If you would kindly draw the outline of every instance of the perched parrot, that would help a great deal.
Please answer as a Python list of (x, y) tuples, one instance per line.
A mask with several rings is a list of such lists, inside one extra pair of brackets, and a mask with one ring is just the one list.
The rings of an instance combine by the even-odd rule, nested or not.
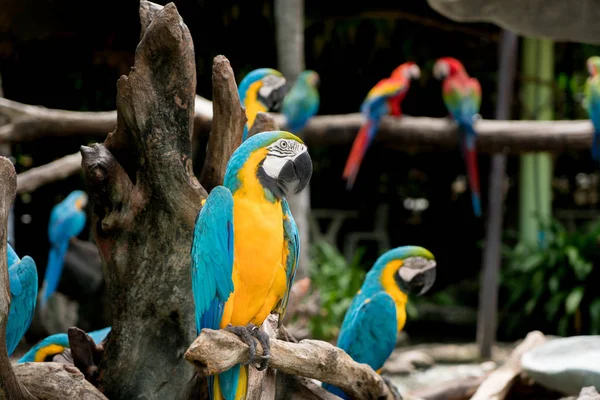
[(402, 65), (395, 69), (391, 77), (380, 80), (369, 92), (362, 104), (360, 110), (366, 121), (360, 129), (354, 141), (343, 172), (343, 177), (347, 182), (347, 188), (352, 189), (363, 158), (367, 150), (374, 138), (379, 124), (382, 117), (389, 114), (400, 116), (401, 114), (400, 103), (404, 98), (410, 86), (411, 79), (418, 79), (420, 76), (420, 71), (417, 65), (413, 61)]
[(591, 150), (591, 156), (594, 161), (598, 161), (600, 158), (600, 74), (600, 56), (592, 56), (587, 61), (587, 66), (590, 76), (586, 81), (585, 92), (584, 106), (587, 110), (590, 119), (594, 127), (594, 132)]
[(42, 283), (40, 304), (42, 308), (46, 306), (47, 301), (57, 288), (59, 283), (62, 272), (64, 260), (71, 239), (79, 235), (85, 226), (86, 220), (86, 216), (84, 208), (87, 204), (88, 198), (87, 194), (80, 190), (75, 190), (68, 195), (64, 200), (53, 208), (50, 217), (48, 230), (48, 234), (51, 245), (43, 285)]
[(282, 113), (286, 116), (287, 122), (287, 130), (295, 134), (299, 134), (307, 123), (318, 111), (320, 103), (319, 93), (317, 88), (319, 84), (319, 76), (315, 71), (307, 70), (301, 73), (298, 77), (292, 88), (288, 92), (284, 98), (281, 109)]
[(252, 126), (258, 112), (265, 112), (277, 107), (283, 98), (286, 90), (286, 79), (279, 71), (269, 68), (261, 68), (252, 71), (246, 75), (240, 83), (238, 90), (241, 103), (245, 108), (246, 112), (247, 122), (244, 128), (242, 141), (247, 140), (248, 131)]
[[(35, 345), (17, 361), (17, 363), (32, 362), (43, 362), (47, 360), (51, 361), (54, 356), (63, 352), (66, 348), (70, 348), (68, 334), (64, 333), (57, 333), (47, 337)], [(87, 334), (93, 339), (96, 344), (99, 344), (105, 340), (111, 329), (111, 327), (107, 327)]]
[(469, 76), (460, 61), (450, 57), (443, 57), (436, 61), (433, 71), (435, 78), (443, 80), (442, 89), (442, 96), (446, 107), (458, 125), (461, 149), (466, 164), (469, 184), (471, 191), (474, 213), (477, 217), (481, 216), (481, 206), (479, 180), (477, 162), (476, 139), (477, 135), (473, 125), (479, 113), (481, 101), (481, 87), (478, 80)]
[(9, 282), (11, 299), (9, 314), (6, 329), (6, 340), (8, 355), (10, 357), (21, 339), (29, 327), (33, 317), (36, 305), (38, 286), (38, 278), (36, 265), (32, 257), (26, 256), (20, 260), (8, 242), (7, 244), (7, 251)]
[[(366, 363), (379, 373), (383, 365), (394, 350), (398, 332), (403, 329), (406, 319), (406, 305), (409, 293), (421, 295), (427, 292), (434, 283), (436, 275), (436, 263), (433, 255), (426, 248), (415, 246), (403, 246), (388, 251), (379, 257), (367, 275), (360, 290), (352, 301), (346, 313), (341, 327), (337, 345), (359, 363)], [(324, 383), (322, 387), (344, 399), (350, 398), (337, 387)]]
[[(266, 368), (269, 355), (269, 338), (258, 328), (272, 311), (279, 313), (279, 324), (283, 320), (298, 261), (300, 242), (296, 225), (285, 197), (288, 194), (300, 192), (308, 183), (312, 174), (312, 162), (306, 147), (298, 137), (286, 131), (260, 132), (249, 138), (236, 149), (228, 163), (223, 186), (217, 186), (211, 192), (196, 219), (191, 252), (191, 270), (197, 334), (204, 328), (229, 330), (237, 335), (249, 345), (251, 362), (260, 363), (259, 370)], [(209, 399), (245, 399), (248, 381), (248, 365), (237, 365), (227, 371), (209, 378)], [(263, 357), (257, 357), (255, 343), (251, 336), (256, 337), (265, 350)]]

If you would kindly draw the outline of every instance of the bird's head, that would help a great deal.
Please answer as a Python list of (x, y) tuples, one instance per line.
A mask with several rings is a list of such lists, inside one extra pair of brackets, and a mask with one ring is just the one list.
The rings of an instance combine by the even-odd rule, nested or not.
[(402, 64), (395, 69), (391, 74), (391, 78), (405, 78), (409, 80), (416, 80), (420, 79), (420, 69), (416, 63), (411, 61), (412, 62), (407, 62)]
[(286, 80), (282, 73), (277, 70), (270, 68), (259, 68), (248, 73), (240, 83), (240, 92), (243, 92), (245, 98), (245, 93), (251, 91), (256, 91), (256, 98), (265, 108), (269, 110), (277, 108), (285, 96), (287, 90), (286, 85)]
[(309, 85), (314, 87), (318, 87), (320, 83), (320, 77), (318, 73), (312, 70), (304, 70), (298, 77), (299, 80), (301, 80), (305, 82)]
[(296, 194), (306, 187), (312, 175), (312, 161), (306, 146), (300, 138), (286, 131), (269, 131), (256, 134), (246, 140), (236, 149), (229, 162), (225, 179), (225, 185), (229, 187), (229, 181), (235, 173), (239, 178), (240, 171), (246, 168), (252, 168), (252, 172), (264, 188), (269, 190), (278, 198), (284, 197), (290, 194)]
[(599, 74), (600, 72), (600, 56), (593, 56), (587, 59), (587, 67), (588, 71), (591, 76), (595, 76)]
[(434, 65), (433, 70), (433, 74), (436, 79), (441, 80), (446, 78), (450, 76), (454, 76), (458, 74), (466, 72), (462, 63), (458, 60), (454, 58), (450, 57), (443, 57), (438, 59)]
[(387, 289), (393, 285), (397, 286), (406, 296), (410, 293), (421, 295), (427, 292), (436, 280), (436, 262), (432, 253), (428, 250), (422, 247), (416, 246), (403, 246), (391, 250), (385, 253), (380, 258), (383, 262), (384, 268), (381, 278), (383, 285)]
[(63, 202), (65, 203), (72, 204), (76, 209), (81, 210), (87, 205), (88, 201), (88, 197), (87, 193), (81, 190), (76, 190), (71, 192)]

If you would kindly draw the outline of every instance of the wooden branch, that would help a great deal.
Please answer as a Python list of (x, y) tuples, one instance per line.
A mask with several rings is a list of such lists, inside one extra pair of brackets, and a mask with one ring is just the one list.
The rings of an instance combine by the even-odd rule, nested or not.
[[(50, 109), (40, 106), (29, 105), (3, 98), (0, 98), (0, 114), (8, 117), (8, 123), (0, 127), (0, 143), (16, 143), (27, 142), (49, 136), (56, 137), (89, 136), (103, 138), (116, 127), (117, 119), (117, 111), (102, 111), (90, 112)], [(208, 100), (196, 95), (195, 106), (195, 128), (207, 132), (212, 119), (212, 103)]]
[(520, 359), (524, 353), (546, 342), (545, 336), (540, 331), (532, 331), (526, 337), (523, 342), (519, 344), (511, 354), (508, 360), (500, 367), (491, 373), (476, 391), (471, 400), (503, 400), (509, 391), (514, 380), (521, 373), (521, 366)]
[(253, 124), (248, 133), (248, 138), (258, 133), (268, 131), (272, 131), (279, 130), (279, 125), (275, 122), (275, 118), (270, 114), (262, 112), (258, 112), (256, 116)]
[[(13, 366), (17, 379), (24, 385), (34, 398), (48, 400), (63, 400), (67, 399), (80, 400), (109, 400), (89, 382), (84, 377), (78, 369), (72, 366), (51, 362), (35, 363), (27, 363), (17, 364)], [(10, 399), (18, 399), (18, 397), (10, 397)]]
[(92, 227), (102, 261), (107, 293), (111, 301), (112, 328), (99, 366), (98, 385), (111, 400), (139, 398), (183, 398), (194, 390), (187, 385), (193, 380), (194, 369), (187, 363), (182, 362), (182, 355), (195, 337), (193, 298), (190, 294), (190, 249), (195, 219), (207, 193), (192, 173), (191, 140), (195, 109), (194, 105), (196, 82), (194, 49), (190, 33), (173, 3), (162, 6), (141, 0), (140, 5), (141, 39), (136, 50), (135, 64), (128, 76), (122, 76), (117, 83), (117, 127), (102, 144), (82, 147), (82, 166), (88, 192), (93, 204)]
[[(478, 151), (482, 153), (496, 153), (519, 154), (524, 152), (539, 151), (564, 152), (590, 149), (592, 139), (593, 127), (589, 120), (528, 121), (510, 120), (488, 120), (482, 119), (476, 123), (475, 127), (478, 132)], [(116, 112), (84, 112), (46, 109), (42, 107), (32, 106), (0, 98), (0, 113), (9, 117), (10, 123), (0, 128), (0, 143), (16, 143), (29, 141), (48, 136), (72, 136), (76, 135), (104, 137), (116, 125)], [(415, 117), (405, 116), (400, 119), (388, 116), (383, 118), (375, 140), (404, 151), (417, 149), (429, 151), (450, 150), (456, 149), (457, 137), (456, 127), (450, 119), (443, 118)], [(364, 119), (360, 113), (353, 113), (341, 115), (318, 115), (312, 118), (303, 132), (304, 140), (312, 146), (345, 145), (352, 143)], [(195, 107), (194, 131), (196, 135), (207, 135), (213, 115), (211, 101), (195, 95)], [(285, 126), (285, 118), (280, 114), (271, 114), (278, 126)]]
[(81, 170), (81, 165), (82, 157), (80, 152), (65, 156), (61, 158), (44, 165), (30, 169), (17, 175), (17, 194), (32, 192), (44, 185), (58, 180), (65, 179)]
[(228, 60), (224, 56), (220, 55), (213, 60), (213, 73), (212, 77), (213, 93), (213, 104), (215, 119), (208, 142), (205, 160), (200, 176), (200, 183), (209, 193), (216, 185), (223, 185), (227, 164), (233, 152), (241, 143), (244, 126), (247, 120), (244, 109), (241, 105), (235, 80), (235, 76)]
[[(354, 362), (344, 351), (326, 342), (315, 340), (304, 340), (299, 343), (291, 343), (276, 339), (270, 339), (271, 351), (270, 366), (280, 372), (290, 375), (298, 375), (330, 383), (340, 388), (354, 398), (363, 399), (393, 399), (393, 396), (382, 378), (367, 365)], [(248, 362), (248, 346), (232, 333), (222, 330), (203, 329), (200, 335), (192, 344), (184, 355), (185, 359), (194, 364), (198, 373), (203, 376), (217, 374), (227, 370), (236, 364)], [(257, 343), (257, 353), (262, 352), (262, 347)]]
[(0, 399), (34, 399), (31, 395), (18, 381), (11, 366), (7, 351), (6, 336), (6, 332), (11, 300), (10, 287), (7, 260), (7, 226), (10, 209), (14, 201), (16, 193), (16, 173), (13, 165), (8, 158), (0, 157)]

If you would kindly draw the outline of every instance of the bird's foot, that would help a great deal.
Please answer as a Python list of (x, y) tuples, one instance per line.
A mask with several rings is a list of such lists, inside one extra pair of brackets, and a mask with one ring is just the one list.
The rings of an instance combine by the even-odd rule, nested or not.
[(234, 334), (240, 338), (243, 342), (249, 346), (249, 360), (246, 364), (252, 363), (256, 356), (256, 343), (253, 337), (250, 333), (250, 329), (245, 326), (234, 326), (230, 324), (225, 328), (225, 330)]
[(403, 400), (403, 398), (400, 393), (396, 386), (393, 383), (390, 378), (382, 375), (382, 378), (388, 387), (393, 396), (395, 400)]
[(259, 327), (252, 325), (251, 332), (252, 336), (256, 338), (261, 345), (263, 350), (262, 356), (256, 358), (259, 358), (257, 370), (261, 371), (267, 368), (270, 360), (270, 339), (267, 333), (259, 329)]
[[(245, 343), (249, 346), (249, 360), (247, 364), (258, 364), (257, 370), (262, 371), (268, 366), (268, 362), (270, 358), (270, 344), (268, 335), (253, 324), (251, 323), (245, 326), (236, 326), (228, 325), (225, 330), (235, 334), (237, 336)], [(256, 338), (263, 348), (263, 353), (261, 356), (257, 356), (256, 345), (254, 338)]]

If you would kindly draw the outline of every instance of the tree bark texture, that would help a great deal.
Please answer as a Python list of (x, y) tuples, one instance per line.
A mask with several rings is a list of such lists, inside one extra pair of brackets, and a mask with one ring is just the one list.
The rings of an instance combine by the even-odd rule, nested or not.
[[(195, 219), (207, 192), (196, 179), (192, 170), (191, 143), (195, 111), (195, 93), (196, 83), (194, 49), (189, 31), (172, 2), (163, 7), (146, 1), (140, 1), (141, 39), (136, 51), (135, 64), (128, 76), (122, 76), (117, 83), (117, 125), (103, 143), (81, 148), (83, 169), (88, 192), (93, 203), (92, 227), (102, 260), (107, 292), (111, 300), (112, 330), (104, 350), (104, 356), (99, 366), (98, 385), (110, 399), (164, 399), (185, 398), (188, 392), (187, 384), (193, 379), (193, 368), (183, 360), (183, 354), (195, 337), (194, 309), (190, 277), (190, 253)], [(217, 56), (213, 71), (215, 90), (215, 119), (230, 118), (234, 121), (214, 121), (212, 135), (219, 136), (209, 144), (209, 150), (217, 154), (209, 164), (213, 184), (224, 176), (223, 158), (228, 160), (241, 137), (244, 122), (234, 110), (240, 107), (229, 63), (223, 56)]]

